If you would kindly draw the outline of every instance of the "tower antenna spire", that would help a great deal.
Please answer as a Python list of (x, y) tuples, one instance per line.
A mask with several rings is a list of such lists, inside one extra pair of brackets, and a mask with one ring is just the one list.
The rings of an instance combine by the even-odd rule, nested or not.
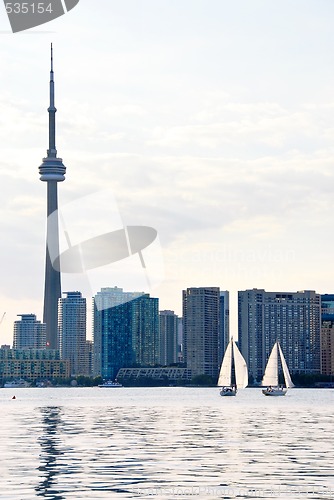
[(51, 42), (51, 73), (53, 73), (53, 45)]
[(56, 143), (56, 125), (55, 114), (57, 110), (55, 107), (54, 75), (53, 66), (53, 47), (51, 42), (51, 58), (50, 81), (50, 104), (48, 109), (49, 115), (49, 148), (47, 152), (47, 156), (52, 158), (56, 158), (57, 154), (56, 146), (55, 141)]

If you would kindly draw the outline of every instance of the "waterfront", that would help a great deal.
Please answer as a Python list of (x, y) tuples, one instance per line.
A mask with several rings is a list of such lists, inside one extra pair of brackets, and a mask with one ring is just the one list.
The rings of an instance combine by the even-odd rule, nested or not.
[(41, 497), (53, 499), (125, 499), (222, 498), (231, 499), (262, 498), (317, 499), (334, 497), (334, 481), (333, 476), (334, 444), (332, 438), (334, 390), (328, 389), (293, 389), (283, 398), (265, 398), (259, 389), (247, 389), (239, 392), (236, 398), (220, 398), (217, 388), (123, 388), (119, 389), (87, 388), (52, 388), (0, 389), (1, 419), (0, 459), (1, 463), (0, 499), (29, 499)]

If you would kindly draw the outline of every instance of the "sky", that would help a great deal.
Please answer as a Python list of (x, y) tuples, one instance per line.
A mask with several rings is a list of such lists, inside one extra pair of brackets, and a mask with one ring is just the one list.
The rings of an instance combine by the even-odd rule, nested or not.
[[(39, 181), (38, 168), (48, 148), (48, 89), (51, 41), (54, 47), (57, 120), (57, 150), (67, 168), (66, 180), (59, 185), (59, 205), (65, 207), (82, 198), (81, 221), (89, 212), (86, 200), (99, 199), (99, 193), (108, 192), (125, 225), (146, 225), (157, 229), (164, 266), (164, 278), (149, 292), (160, 299), (160, 309), (171, 309), (182, 315), (182, 290), (188, 287), (215, 286), (230, 291), (231, 333), (237, 334), (237, 291), (259, 287), (271, 291), (315, 290), (319, 293), (333, 293), (333, 255), (332, 214), (334, 179), (334, 99), (333, 32), (334, 4), (331, 0), (233, 0), (82, 0), (67, 14), (47, 24), (13, 35), (4, 8), (0, 10), (0, 159), (1, 237), (0, 316), (7, 312), (0, 326), (1, 343), (12, 344), (13, 326), (17, 314), (34, 313), (42, 320), (46, 219), (46, 185)], [(104, 275), (102, 269), (94, 286), (121, 286), (116, 274)], [(101, 209), (101, 221), (108, 217), (108, 207)], [(128, 259), (124, 259), (120, 272), (128, 267)]]

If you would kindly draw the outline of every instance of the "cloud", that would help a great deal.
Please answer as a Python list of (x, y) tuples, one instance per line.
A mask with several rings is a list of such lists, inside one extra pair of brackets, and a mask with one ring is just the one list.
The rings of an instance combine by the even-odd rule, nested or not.
[[(147, 1), (145, 11), (136, 1), (123, 3), (101, 0), (104, 7), (93, 12), (83, 1), (75, 16), (65, 16), (54, 22), (57, 120), (57, 149), (67, 168), (66, 181), (59, 185), (59, 202), (63, 204), (84, 195), (108, 188), (113, 190), (125, 223), (149, 225), (159, 230), (167, 265), (167, 280), (157, 293), (164, 308), (180, 308), (182, 287), (214, 284), (234, 291), (239, 287), (265, 286), (270, 289), (327, 286), (332, 287), (328, 262), (332, 261), (331, 217), (334, 177), (332, 69), (329, 63), (333, 38), (329, 2), (326, 13), (310, 2), (303, 11), (303, 24), (299, 23), (300, 9), (296, 5), (291, 9), (257, 6), (257, 16), (252, 16), (249, 1), (236, 5), (213, 1), (209, 10), (205, 2), (163, 2)], [(3, 236), (0, 252), (4, 268), (0, 285), (4, 303), (14, 304), (16, 295), (20, 297), (16, 312), (37, 312), (42, 302), (45, 243), (46, 186), (38, 180), (38, 167), (47, 149), (49, 46), (36, 34), (30, 37), (12, 37), (0, 50), (0, 61), (3, 77), (0, 98), (0, 137), (2, 144), (0, 164), (2, 209), (0, 219)]]
[(176, 125), (167, 127), (160, 126), (152, 131), (152, 137), (148, 140), (148, 144), (177, 149), (185, 146), (188, 147), (222, 151), (228, 145), (228, 151), (239, 148), (241, 155), (244, 148), (248, 151), (250, 147), (256, 152), (261, 145), (276, 150), (284, 147), (298, 146), (302, 140), (325, 138), (319, 130), (319, 125), (314, 118), (314, 114), (302, 109), (297, 110), (285, 109), (276, 103), (234, 103), (229, 102), (221, 104), (217, 102), (215, 106), (211, 104), (198, 111), (192, 116), (188, 116), (188, 123), (184, 125)]

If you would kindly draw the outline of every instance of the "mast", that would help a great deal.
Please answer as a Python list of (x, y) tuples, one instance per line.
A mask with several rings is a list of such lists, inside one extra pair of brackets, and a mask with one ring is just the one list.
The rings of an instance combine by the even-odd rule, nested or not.
[(232, 353), (231, 360), (231, 372), (230, 377), (231, 381), (230, 382), (231, 386), (237, 386), (237, 379), (235, 361), (235, 344), (232, 336), (231, 341), (231, 355)]

